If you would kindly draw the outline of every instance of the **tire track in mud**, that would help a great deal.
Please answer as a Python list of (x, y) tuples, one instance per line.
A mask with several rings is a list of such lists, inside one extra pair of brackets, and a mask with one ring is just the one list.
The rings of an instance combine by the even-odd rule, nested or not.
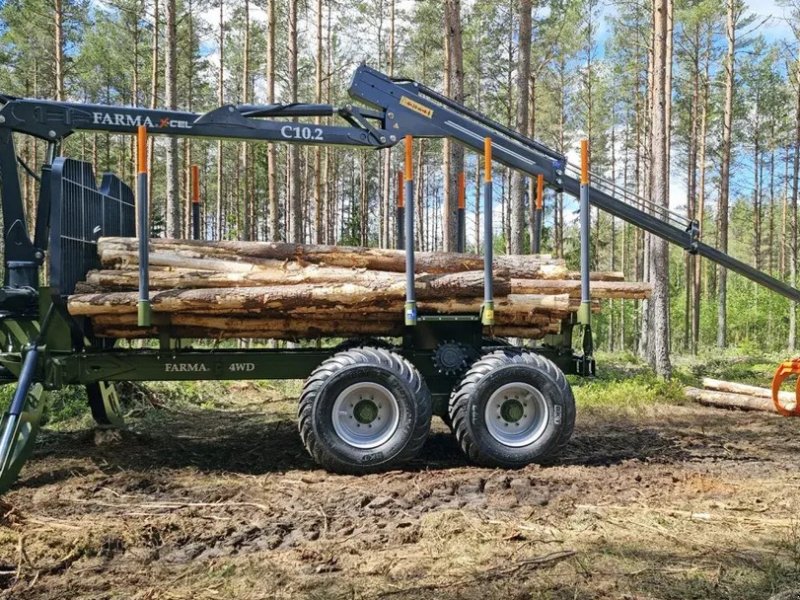
[[(657, 504), (667, 498), (690, 499), (711, 494), (723, 501), (734, 501), (736, 489), (717, 482), (734, 472), (739, 479), (756, 478), (792, 464), (800, 446), (787, 422), (768, 418), (753, 424), (745, 415), (700, 409), (676, 408), (667, 413), (624, 418), (592, 414), (579, 420), (574, 438), (557, 464), (507, 471), (468, 467), (451, 437), (438, 424), (423, 452), (406, 470), (366, 476), (336, 476), (317, 470), (300, 445), (294, 422), (282, 412), (255, 417), (220, 411), (193, 411), (136, 424), (133, 431), (99, 439), (91, 432), (46, 434), (22, 480), (6, 499), (11, 508), (0, 524), (0, 549), (14, 555), (15, 540), (24, 533), (31, 562), (37, 566), (54, 564), (73, 548), (80, 548), (79, 558), (61, 574), (42, 577), (37, 589), (63, 590), (64, 585), (97, 586), (112, 572), (132, 585), (140, 585), (148, 571), (170, 572), (196, 564), (216, 564), (226, 559), (251, 556), (290, 557), (315, 575), (339, 571), (339, 557), (374, 553), (420, 543), (432, 515), (468, 514), (483, 521), (530, 522), (556, 527), (584, 505)], [(16, 562), (2, 559), (0, 571), (16, 569)], [(509, 536), (524, 535), (509, 524)], [(442, 535), (458, 535), (460, 524)], [(11, 585), (7, 574), (0, 584)]]

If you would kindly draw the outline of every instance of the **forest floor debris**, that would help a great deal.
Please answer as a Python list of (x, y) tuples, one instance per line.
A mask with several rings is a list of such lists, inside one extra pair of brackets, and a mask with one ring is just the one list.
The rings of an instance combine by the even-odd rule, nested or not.
[(405, 470), (360, 477), (331, 475), (314, 466), (298, 439), (292, 399), (263, 399), (257, 387), (241, 386), (219, 406), (144, 411), (122, 435), (97, 445), (92, 429), (47, 430), (19, 482), (0, 504), (0, 598), (369, 598), (415, 599), (557, 598), (762, 599), (791, 588), (800, 576), (800, 529), (797, 462), (800, 446), (796, 420), (698, 406), (657, 403), (627, 411), (601, 406), (579, 407), (576, 433), (564, 456), (553, 466), (506, 471), (468, 466), (445, 427), (438, 421), (421, 457)]

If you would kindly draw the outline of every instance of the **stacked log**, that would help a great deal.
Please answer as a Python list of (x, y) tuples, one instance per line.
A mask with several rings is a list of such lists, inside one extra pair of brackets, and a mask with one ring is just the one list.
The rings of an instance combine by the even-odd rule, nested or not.
[[(405, 293), (405, 253), (393, 250), (258, 242), (205, 242), (152, 239), (149, 265), (153, 328), (137, 328), (138, 241), (130, 238), (102, 238), (97, 245), (102, 267), (88, 273), (69, 299), (69, 313), (90, 318), (95, 335), (126, 338), (154, 336), (163, 327), (182, 337), (244, 337), (290, 339), (368, 335), (394, 336), (402, 334)], [(498, 256), (494, 262), (495, 325), (489, 334), (537, 339), (560, 330), (561, 321), (579, 309), (580, 274), (568, 271), (563, 261), (546, 255)], [(419, 315), (479, 314), (483, 301), (483, 258), (477, 254), (417, 253), (415, 284)], [(646, 298), (651, 290), (647, 284), (624, 282), (621, 273), (592, 273), (593, 298)], [(592, 309), (600, 309), (596, 299)]]
[[(747, 411), (772, 412), (776, 411), (772, 398), (772, 393), (771, 389), (709, 378), (702, 378), (703, 388), (687, 387), (685, 391), (687, 397), (701, 404), (718, 408), (735, 409)], [(794, 393), (787, 391), (779, 391), (779, 400), (784, 407), (790, 410), (794, 408), (796, 400)]]

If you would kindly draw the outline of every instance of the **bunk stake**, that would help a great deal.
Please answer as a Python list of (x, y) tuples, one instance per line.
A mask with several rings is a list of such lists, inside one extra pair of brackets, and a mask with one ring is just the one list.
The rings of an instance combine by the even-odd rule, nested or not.
[(543, 220), (543, 207), (544, 185), (544, 178), (541, 174), (537, 176), (537, 186), (534, 213), (532, 244), (533, 253), (537, 254), (541, 253), (542, 224)]
[(406, 300), (404, 309), (405, 317), (405, 325), (414, 327), (417, 323), (417, 310), (415, 296), (415, 280), (414, 276), (415, 270), (414, 244), (415, 236), (414, 225), (413, 180), (413, 137), (408, 134), (405, 138), (405, 197), (410, 200), (405, 208), (405, 230), (407, 243), (405, 245), (406, 287)]
[(145, 126), (138, 126), (137, 131), (137, 156), (138, 160), (137, 187), (137, 209), (139, 244), (139, 288), (138, 311), (138, 326), (148, 328), (151, 324), (151, 308), (149, 296), (149, 244), (148, 191), (147, 154), (147, 134)]
[(192, 188), (192, 234), (194, 240), (201, 240), (201, 230), (200, 199), (199, 166), (195, 164), (191, 166)]
[(481, 317), (482, 324), (486, 326), (494, 326), (493, 283), (492, 279), (493, 259), (493, 235), (492, 212), (493, 208), (492, 187), (492, 142), (490, 137), (486, 137), (484, 141), (484, 157), (485, 161), (484, 176), (484, 300)]
[(458, 201), (457, 224), (457, 252), (462, 253), (466, 251), (466, 233), (465, 210), (465, 189), (466, 185), (464, 172), (460, 172), (458, 175)]
[(404, 175), (402, 171), (398, 171), (397, 192), (396, 225), (397, 229), (396, 244), (396, 249), (405, 249), (405, 240), (404, 189)]
[(589, 193), (589, 155), (588, 140), (581, 140), (581, 174), (580, 197), (580, 256), (581, 278), (581, 303), (578, 315), (578, 321), (584, 328), (583, 350), (585, 355), (590, 356), (592, 352), (591, 325), (590, 268), (590, 216)]

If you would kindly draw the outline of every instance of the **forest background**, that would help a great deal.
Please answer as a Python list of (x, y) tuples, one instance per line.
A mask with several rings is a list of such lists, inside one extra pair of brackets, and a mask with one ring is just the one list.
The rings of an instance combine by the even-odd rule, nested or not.
[[(5, 94), (84, 102), (174, 108), (202, 112), (227, 103), (319, 102), (344, 105), (350, 74), (361, 61), (392, 75), (413, 78), (576, 159), (580, 139), (589, 139), (593, 171), (631, 191), (700, 221), (702, 239), (785, 281), (796, 284), (798, 180), (800, 160), (800, 2), (743, 2), (739, 0), (440, 0), (5, 0), (0, 8), (0, 91)], [(200, 165), (203, 230), (208, 239), (270, 240), (391, 247), (395, 244), (394, 208), (403, 152), (158, 138), (150, 143), (154, 236), (189, 237), (190, 164)], [(670, 373), (669, 352), (697, 352), (730, 345), (753, 351), (794, 350), (797, 344), (796, 308), (787, 300), (676, 248), (666, 249), (631, 225), (592, 211), (592, 268), (623, 271), (628, 279), (654, 282), (654, 298), (649, 302), (609, 300), (595, 324), (597, 346), (612, 351), (629, 351), (649, 358), (661, 375)], [(481, 250), (481, 158), (446, 141), (426, 140), (415, 143), (417, 247), (424, 250), (455, 250), (456, 181), (463, 171), (467, 182), (467, 247)], [(497, 252), (530, 253), (532, 181), (498, 166), (494, 174), (494, 246)], [(67, 139), (64, 154), (92, 162), (97, 173), (112, 171), (132, 183), (135, 165), (132, 137), (82, 132)], [(577, 201), (549, 190), (545, 199), (543, 250), (578, 265)], [(22, 160), (36, 170), (44, 158), (44, 146), (27, 139), (19, 146)], [(35, 210), (36, 184), (27, 176), (22, 183), (29, 213)]]

